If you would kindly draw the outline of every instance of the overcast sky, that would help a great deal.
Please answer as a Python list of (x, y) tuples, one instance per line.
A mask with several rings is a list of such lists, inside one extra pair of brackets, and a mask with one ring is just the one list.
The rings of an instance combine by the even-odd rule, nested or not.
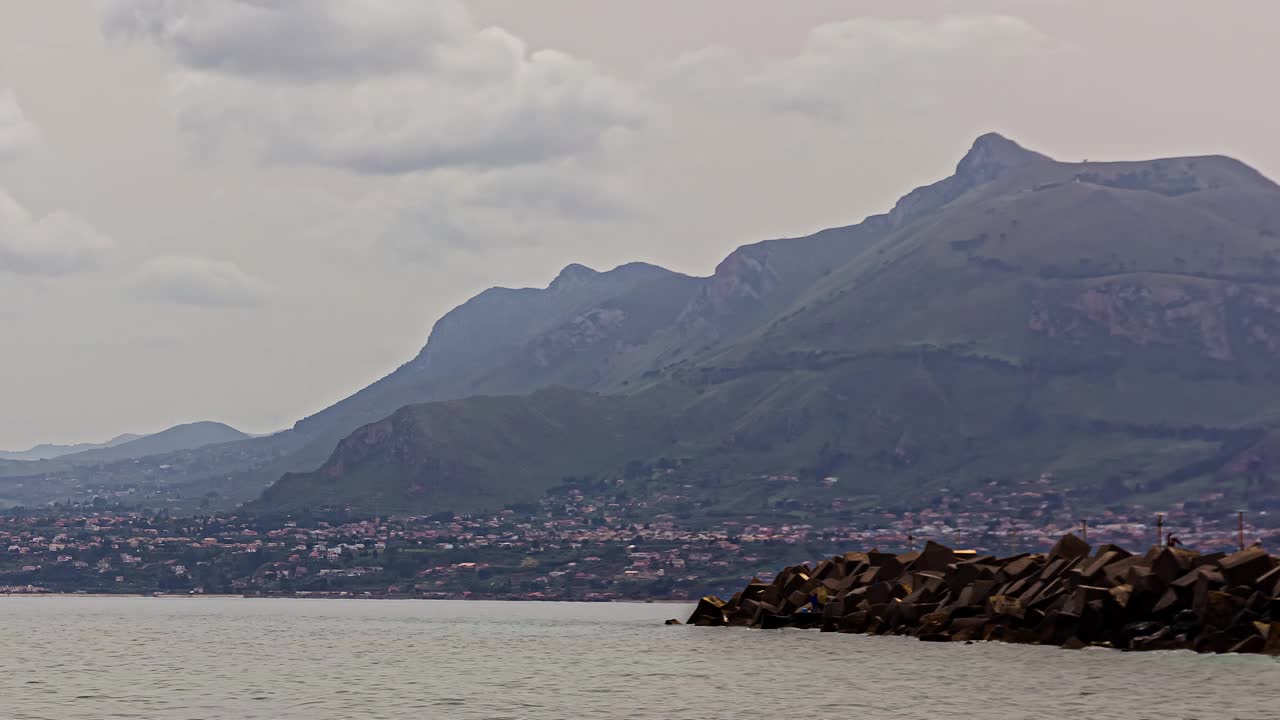
[(543, 286), (569, 261), (603, 269), (637, 259), (704, 276), (736, 245), (852, 223), (887, 208), (906, 191), (949, 174), (974, 137), (991, 129), (1063, 160), (1225, 153), (1280, 178), (1280, 96), (1272, 86), (1280, 58), (1280, 4), (1273, 0), (1108, 2), (1073, 0), (754, 1), (581, 0), (108, 0), (7, 0), (0, 4), (0, 449), (22, 449), (38, 442), (94, 441), (200, 419), (222, 420), (252, 433), (280, 429), (385, 374), (416, 353), (439, 315), (487, 286)]

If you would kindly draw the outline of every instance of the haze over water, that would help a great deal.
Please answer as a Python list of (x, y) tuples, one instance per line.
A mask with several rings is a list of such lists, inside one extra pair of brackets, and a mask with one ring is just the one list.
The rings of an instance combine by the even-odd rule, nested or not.
[(904, 638), (663, 626), (660, 621), (689, 614), (685, 605), (383, 601), (102, 598), (0, 598), (0, 717), (25, 719), (330, 718), (599, 718), (856, 717), (865, 718), (980, 717), (988, 720), (1066, 718), (1256, 719), (1276, 716), (1275, 692), (1280, 686), (1280, 660), (1261, 656), (1199, 656), (1189, 653), (1133, 653), (995, 644), (931, 644)]

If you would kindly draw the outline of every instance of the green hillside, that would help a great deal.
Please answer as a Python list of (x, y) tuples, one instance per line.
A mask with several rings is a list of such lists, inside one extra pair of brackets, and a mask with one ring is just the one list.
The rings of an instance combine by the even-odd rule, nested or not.
[[(521, 398), (477, 398), (408, 408), (347, 438), (316, 473), (288, 476), (265, 494), (259, 507), (288, 508), (330, 503), (423, 510), (493, 507), (530, 498), (574, 471), (608, 475), (631, 463), (682, 457), (684, 472), (726, 507), (751, 495), (749, 478), (776, 473), (840, 477), (838, 493), (873, 500), (919, 497), (940, 487), (961, 490), (1003, 478), (1052, 476), (1059, 486), (1102, 503), (1237, 482), (1243, 472), (1267, 482), (1280, 398), (1280, 379), (1272, 369), (1280, 357), (1280, 188), (1236, 160), (1212, 157), (1121, 163), (1061, 164), (993, 134), (979, 138), (951, 177), (908, 194), (892, 211), (852, 227), (740, 248), (707, 279), (663, 278), (672, 290), (624, 292), (583, 305), (567, 324), (538, 326), (470, 387), (477, 392), (520, 393), (539, 383), (556, 382), (611, 392), (610, 398), (564, 390)], [(626, 432), (603, 438), (586, 431), (597, 421), (612, 434), (618, 414), (627, 418)], [(430, 432), (386, 432), (408, 418), (427, 423)], [(733, 494), (712, 491), (727, 481), (740, 489)]]
[(266, 491), (255, 507), (352, 505), (378, 512), (402, 511), (406, 509), (496, 507), (533, 497), (552, 480), (612, 465), (618, 457), (657, 452), (671, 439), (662, 437), (663, 426), (655, 407), (636, 398), (603, 396), (564, 388), (548, 388), (526, 396), (480, 397), (405, 407), (384, 420), (366, 426), (339, 443), (330, 462), (316, 472), (287, 475)]

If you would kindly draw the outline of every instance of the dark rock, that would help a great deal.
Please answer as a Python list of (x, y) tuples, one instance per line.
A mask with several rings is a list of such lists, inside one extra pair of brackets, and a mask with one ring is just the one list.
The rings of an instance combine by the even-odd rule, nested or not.
[(837, 625), (839, 632), (862, 633), (866, 631), (870, 619), (868, 611), (858, 611), (841, 617)]
[(803, 629), (811, 629), (820, 627), (822, 623), (822, 617), (821, 613), (815, 612), (796, 612), (791, 617), (791, 623), (792, 627)]
[(704, 626), (723, 626), (728, 624), (723, 609), (727, 603), (717, 597), (713, 596), (706, 596), (700, 599), (688, 622), (693, 625)]
[(766, 630), (773, 629), (778, 629), (786, 627), (790, 627), (793, 623), (791, 615), (771, 614), (765, 614), (761, 619), (761, 628)]
[(1072, 560), (1088, 556), (1091, 548), (1088, 543), (1072, 533), (1066, 533), (1054, 546), (1048, 555), (1052, 559), (1059, 559)]
[(1131, 556), (1108, 564), (1101, 570), (1104, 580), (1097, 583), (1111, 585), (1121, 584), (1127, 575), (1130, 568), (1143, 564), (1147, 560), (1140, 556)]
[(1150, 566), (1151, 572), (1162, 579), (1165, 583), (1170, 583), (1183, 575), (1189, 568), (1183, 564), (1173, 548), (1163, 547), (1153, 549), (1147, 556), (1147, 560)]
[(1038, 640), (1041, 644), (1062, 645), (1070, 638), (1077, 635), (1077, 629), (1081, 618), (1074, 613), (1059, 611), (1055, 611), (1047, 614), (1036, 629), (1036, 633)]
[(942, 545), (929, 540), (924, 549), (912, 565), (912, 569), (918, 571), (929, 571), (942, 572), (946, 570), (949, 565), (955, 562), (956, 558), (954, 551)]
[(1227, 652), (1234, 653), (1263, 653), (1267, 645), (1267, 640), (1260, 635), (1255, 634), (1247, 637), (1230, 648)]
[(1265, 637), (1266, 641), (1263, 650), (1264, 653), (1271, 655), (1280, 655), (1280, 621), (1273, 621), (1268, 625)]
[(1259, 577), (1255, 585), (1263, 592), (1271, 596), (1280, 596), (1280, 565), (1278, 565)]
[(1220, 562), (1221, 573), (1230, 585), (1251, 585), (1255, 583), (1272, 569), (1272, 557), (1260, 547), (1251, 547), (1225, 557)]
[(1192, 649), (1201, 653), (1225, 653), (1239, 641), (1224, 631), (1212, 631), (1200, 635), (1195, 641)]
[(954, 641), (962, 641), (976, 639), (983, 639), (983, 629), (987, 623), (987, 618), (983, 617), (971, 617), (967, 618), (956, 618), (951, 621), (950, 637)]
[(887, 582), (879, 582), (870, 585), (866, 588), (864, 598), (873, 605), (887, 603), (892, 597), (893, 586)]
[(1156, 621), (1139, 621), (1124, 626), (1121, 630), (1121, 637), (1128, 639), (1141, 636), (1150, 636), (1166, 626)]
[(1084, 606), (1093, 601), (1104, 601), (1111, 596), (1112, 589), (1096, 587), (1096, 585), (1080, 585), (1071, 595), (1071, 599), (1068, 605), (1068, 611), (1072, 612), (1076, 615), (1084, 615)]
[(1020, 555), (1002, 559), (953, 550), (931, 542), (921, 551), (896, 556), (881, 552), (849, 553), (820, 561), (812, 571), (806, 564), (785, 568), (768, 584), (755, 578), (727, 602), (713, 596), (703, 597), (687, 622), (696, 625), (815, 628), (828, 632), (910, 635), (927, 641), (994, 641), (1053, 644), (1074, 649), (1090, 645), (1141, 650), (1189, 648), (1202, 652), (1242, 652), (1280, 654), (1280, 562), (1257, 547), (1224, 556), (1202, 555), (1178, 548), (1158, 547), (1139, 557), (1113, 546), (1103, 546), (1090, 558), (1087, 545), (1068, 534), (1049, 555)]
[(1081, 577), (1085, 582), (1095, 583), (1101, 580), (1103, 571), (1105, 567), (1113, 563), (1118, 562), (1128, 557), (1127, 553), (1123, 554), (1113, 551), (1108, 551), (1097, 556), (1084, 565), (1081, 571)]
[(988, 612), (994, 616), (1007, 616), (1021, 619), (1025, 617), (1026, 609), (1018, 598), (1002, 595), (993, 595), (987, 599), (987, 604)]
[(1170, 627), (1161, 627), (1151, 634), (1132, 637), (1127, 648), (1134, 650), (1167, 650), (1182, 647), (1185, 643), (1185, 638), (1180, 639)]
[(1002, 563), (1001, 573), (1009, 580), (1016, 580), (1022, 578), (1035, 571), (1040, 567), (1042, 560), (1041, 556), (1020, 555), (1016, 556)]
[(1181, 597), (1175, 588), (1170, 587), (1166, 590), (1155, 604), (1152, 609), (1153, 614), (1160, 615), (1166, 615), (1175, 612), (1182, 606), (1186, 604), (1185, 598)]
[(1119, 546), (1112, 544), (1104, 544), (1095, 549), (1095, 557), (1100, 557), (1107, 553), (1116, 553), (1123, 557), (1128, 557), (1132, 554), (1125, 549)]
[(810, 594), (801, 589), (797, 589), (786, 596), (786, 602), (791, 608), (796, 609), (807, 606), (810, 601)]
[(894, 557), (903, 567), (910, 567), (921, 555), (921, 551), (911, 551), (899, 554)]
[(1230, 626), (1235, 615), (1242, 609), (1244, 604), (1243, 600), (1229, 593), (1220, 591), (1209, 591), (1203, 618), (1205, 624), (1214, 627), (1222, 628)]

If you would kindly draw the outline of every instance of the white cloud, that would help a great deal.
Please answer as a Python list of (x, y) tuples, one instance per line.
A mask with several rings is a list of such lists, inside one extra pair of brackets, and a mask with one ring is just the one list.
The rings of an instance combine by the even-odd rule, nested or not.
[(696, 102), (704, 103), (735, 99), (740, 94), (742, 79), (749, 71), (746, 59), (733, 49), (719, 45), (713, 45), (658, 59), (648, 65), (649, 81), (656, 89), (680, 96), (680, 100), (692, 99)]
[(114, 0), (103, 17), (105, 32), (149, 39), (171, 53), (181, 66), (171, 77), (179, 125), (203, 141), (216, 144), (232, 138), (246, 141), (263, 159), (285, 163), (326, 165), (368, 174), (397, 174), (451, 167), (510, 168), (588, 153), (608, 145), (611, 136), (644, 126), (647, 107), (629, 87), (589, 63), (554, 50), (530, 51), (523, 40), (500, 28), (479, 28), (460, 4), (448, 1), (407, 3), (390, 0), (241, 0), (219, 3), (176, 0)]
[(398, 178), (389, 189), (373, 192), (345, 207), (343, 219), (326, 227), (326, 234), (340, 243), (390, 255), (397, 260), (427, 263), (456, 252), (473, 253), (540, 245), (570, 236), (581, 236), (603, 228), (606, 224), (634, 217), (639, 212), (635, 205), (637, 193), (623, 178), (593, 172), (572, 162), (482, 172), (450, 170)]
[(218, 0), (107, 0), (102, 11), (102, 25), (107, 35), (149, 40), (170, 50), (182, 65), (194, 69), (285, 80), (322, 81), (338, 78), (365, 77), (420, 68), (438, 47), (469, 31), (471, 22), (464, 7), (452, 0)]
[(233, 263), (196, 256), (164, 256), (148, 260), (132, 274), (131, 284), (139, 295), (146, 298), (196, 307), (237, 308), (264, 306), (273, 291), (266, 282), (245, 272)]
[(0, 271), (32, 276), (58, 276), (95, 269), (105, 264), (115, 248), (113, 241), (84, 220), (60, 210), (40, 217), (35, 216), (0, 187)]
[(11, 160), (33, 149), (40, 141), (40, 130), (27, 119), (12, 90), (2, 89), (0, 93), (0, 162)]
[(1059, 49), (1059, 45), (1023, 19), (1002, 15), (954, 15), (931, 22), (916, 20), (894, 20), (866, 17), (818, 26), (810, 32), (804, 49), (798, 55), (773, 64), (748, 79), (748, 87), (773, 109), (808, 114), (839, 116), (861, 107), (884, 113), (883, 102), (923, 106), (958, 82), (966, 86), (979, 81), (983, 72), (1016, 59)]

